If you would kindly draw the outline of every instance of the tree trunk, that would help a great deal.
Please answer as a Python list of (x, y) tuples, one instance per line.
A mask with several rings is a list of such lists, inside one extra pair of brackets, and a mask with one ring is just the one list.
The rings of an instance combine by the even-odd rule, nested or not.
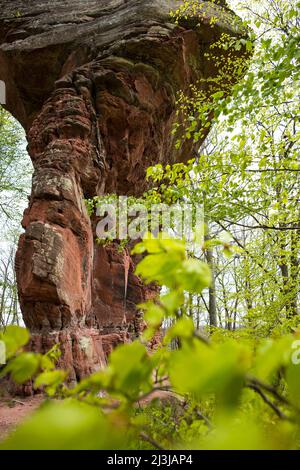
[[(209, 290), (209, 322), (211, 327), (218, 327), (217, 305), (216, 300), (216, 291), (215, 270), (215, 266), (213, 252), (210, 247), (205, 250), (206, 258), (207, 262), (211, 270), (212, 277), (212, 281)], [(209, 232), (205, 237), (205, 241), (210, 242), (210, 237)], [(207, 229), (208, 231), (208, 224)]]

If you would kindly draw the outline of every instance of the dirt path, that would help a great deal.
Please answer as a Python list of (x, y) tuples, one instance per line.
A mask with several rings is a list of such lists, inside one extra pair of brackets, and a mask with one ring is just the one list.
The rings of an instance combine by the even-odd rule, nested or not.
[(43, 399), (44, 398), (40, 396), (31, 397), (22, 399), (0, 399), (0, 440), (1, 440), (28, 416), (39, 406)]
[[(2, 440), (20, 424), (24, 420), (39, 407), (45, 397), (39, 395), (34, 397), (20, 398), (0, 398), (0, 441)], [(150, 401), (156, 398), (161, 401), (168, 400), (179, 400), (168, 391), (156, 391), (148, 397), (140, 401), (140, 405), (144, 406), (150, 403)]]

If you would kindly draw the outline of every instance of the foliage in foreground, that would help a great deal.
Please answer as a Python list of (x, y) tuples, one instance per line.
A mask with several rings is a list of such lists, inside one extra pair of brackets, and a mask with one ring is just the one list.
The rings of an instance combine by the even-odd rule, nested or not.
[[(36, 414), (0, 445), (2, 449), (129, 449), (153, 448), (176, 449), (300, 449), (300, 349), (299, 314), (297, 310), (299, 275), (299, 228), (298, 224), (299, 172), (298, 152), (299, 128), (297, 84), (299, 80), (299, 3), (271, 0), (266, 10), (254, 1), (247, 9), (257, 6), (259, 18), (245, 46), (250, 50), (255, 46), (255, 59), (245, 78), (234, 90), (231, 99), (221, 87), (223, 80), (213, 84), (217, 89), (213, 100), (209, 102), (201, 89), (195, 91), (192, 102), (186, 102), (186, 97), (180, 96), (181, 111), (187, 115), (188, 126), (174, 129), (183, 138), (200, 140), (209, 114), (214, 111), (216, 129), (223, 137), (213, 152), (197, 156), (198, 167), (192, 164), (196, 180), (191, 181), (189, 165), (161, 169), (161, 177), (157, 177), (158, 189), (153, 196), (167, 197), (169, 202), (182, 198), (199, 198), (199, 192), (205, 197), (211, 221), (231, 229), (241, 225), (245, 232), (260, 230), (257, 238), (245, 239), (237, 294), (247, 309), (242, 315), (249, 327), (232, 331), (212, 328), (204, 335), (197, 330), (188, 311), (187, 292), (192, 296), (200, 296), (216, 276), (200, 260), (188, 258), (183, 242), (147, 240), (135, 247), (135, 252), (148, 254), (138, 266), (138, 274), (149, 282), (155, 281), (169, 289), (156, 301), (142, 306), (148, 326), (141, 340), (117, 348), (111, 355), (108, 367), (83, 380), (72, 389), (66, 384), (67, 372), (54, 369), (57, 351), (51, 351), (45, 356), (21, 352), (28, 339), (28, 334), (22, 329), (8, 328), (2, 338), (6, 345), (9, 361), (2, 374), (8, 374), (20, 384), (32, 379), (37, 389), (44, 388), (49, 397)], [(146, 345), (162, 324), (169, 325), (162, 348), (150, 354)], [(232, 41), (231, 48), (239, 50), (241, 42)], [(229, 48), (227, 39), (217, 47)], [(232, 292), (226, 292), (223, 301), (228, 301)], [(241, 243), (241, 236), (234, 231), (235, 238)], [(178, 349), (172, 351), (170, 344), (178, 344)], [(160, 392), (158, 401), (150, 399)], [(167, 175), (168, 184), (163, 187)]]
[[(187, 258), (184, 243), (171, 240), (147, 239), (135, 247), (135, 252), (147, 254), (138, 267), (138, 273), (148, 282), (156, 281), (168, 287), (168, 292), (161, 295), (157, 301), (143, 305), (148, 328), (141, 339), (118, 347), (111, 355), (108, 367), (83, 380), (71, 389), (65, 383), (67, 372), (56, 370), (54, 365), (57, 351), (51, 351), (44, 356), (26, 352), (17, 353), (28, 340), (28, 332), (17, 327), (9, 328), (2, 338), (6, 345), (9, 361), (1, 375), (10, 374), (18, 384), (33, 378), (36, 389), (44, 388), (51, 399), (43, 404), (40, 410), (0, 445), (2, 449), (136, 449), (154, 447), (169, 449), (187, 448), (210, 449), (299, 449), (300, 413), (299, 389), (300, 385), (300, 334), (253, 342), (242, 330), (228, 336), (217, 330), (208, 338), (195, 329), (193, 321), (184, 314), (184, 293), (188, 288), (191, 293), (196, 293), (210, 285), (209, 267), (200, 261)], [(161, 348), (151, 354), (147, 350), (147, 343), (166, 318), (172, 319), (172, 326), (168, 329)], [(167, 398), (145, 404), (156, 392), (167, 394)], [(169, 346), (174, 337), (178, 340), (179, 348), (173, 351)]]

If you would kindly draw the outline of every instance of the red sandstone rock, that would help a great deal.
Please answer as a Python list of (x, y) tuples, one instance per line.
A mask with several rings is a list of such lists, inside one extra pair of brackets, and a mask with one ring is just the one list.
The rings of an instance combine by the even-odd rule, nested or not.
[[(29, 143), (28, 148), (34, 167), (31, 198), (23, 219), (25, 233), (21, 236), (16, 261), (17, 278), (21, 306), (25, 322), (32, 333), (31, 349), (43, 352), (59, 341), (63, 353), (60, 365), (69, 369), (73, 381), (103, 366), (112, 347), (138, 335), (141, 328), (137, 304), (155, 295), (156, 289), (143, 284), (134, 274), (135, 265), (127, 249), (121, 254), (117, 243), (103, 249), (95, 243), (95, 235), (83, 199), (110, 192), (138, 195), (145, 189), (145, 171), (151, 164), (183, 161), (191, 157), (192, 143), (184, 143), (179, 150), (175, 150), (171, 129), (176, 117), (175, 101), (178, 90), (189, 92), (189, 86), (201, 78), (216, 74), (215, 66), (206, 62), (205, 53), (209, 45), (224, 31), (236, 35), (231, 13), (227, 11), (226, 20), (220, 5), (211, 5), (209, 15), (217, 18), (212, 29), (206, 20), (198, 27), (199, 19), (190, 16), (180, 27), (172, 22), (168, 12), (180, 4), (175, 0), (74, 0), (60, 1), (40, 0), (29, 2), (22, 0), (0, 1), (0, 79), (7, 83), (7, 108), (25, 127)], [(210, 2), (203, 2), (204, 10)]]

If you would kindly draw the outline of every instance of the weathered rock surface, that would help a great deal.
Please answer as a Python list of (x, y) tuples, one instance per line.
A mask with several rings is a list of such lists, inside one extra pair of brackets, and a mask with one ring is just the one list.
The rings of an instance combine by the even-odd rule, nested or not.
[[(189, 93), (189, 86), (199, 79), (216, 73), (216, 67), (206, 61), (205, 54), (209, 46), (224, 31), (233, 35), (237, 34), (232, 15), (228, 10), (225, 16), (221, 6), (226, 2), (202, 2), (207, 16), (200, 21), (191, 15), (180, 26), (172, 22), (169, 12), (181, 3), (176, 0), (33, 0), (29, 2), (24, 0), (0, 1), (0, 79), (5, 81), (7, 88), (7, 108), (22, 124), (27, 131), (28, 148), (34, 167), (31, 198), (23, 219), (24, 232), (20, 240), (16, 263), (20, 300), (25, 322), (33, 334), (32, 349), (44, 351), (58, 341), (63, 352), (61, 365), (71, 369), (71, 378), (75, 380), (102, 366), (113, 346), (139, 334), (142, 325), (135, 305), (155, 295), (155, 288), (144, 286), (134, 274), (135, 264), (128, 251), (120, 253), (116, 244), (104, 249), (96, 244), (91, 222), (85, 207), (84, 198), (111, 192), (138, 195), (145, 189), (145, 169), (152, 164), (183, 161), (191, 157), (191, 144), (185, 144), (175, 151), (171, 129), (176, 117), (175, 98), (179, 89)], [(211, 16), (216, 17), (213, 28), (208, 24)]]

